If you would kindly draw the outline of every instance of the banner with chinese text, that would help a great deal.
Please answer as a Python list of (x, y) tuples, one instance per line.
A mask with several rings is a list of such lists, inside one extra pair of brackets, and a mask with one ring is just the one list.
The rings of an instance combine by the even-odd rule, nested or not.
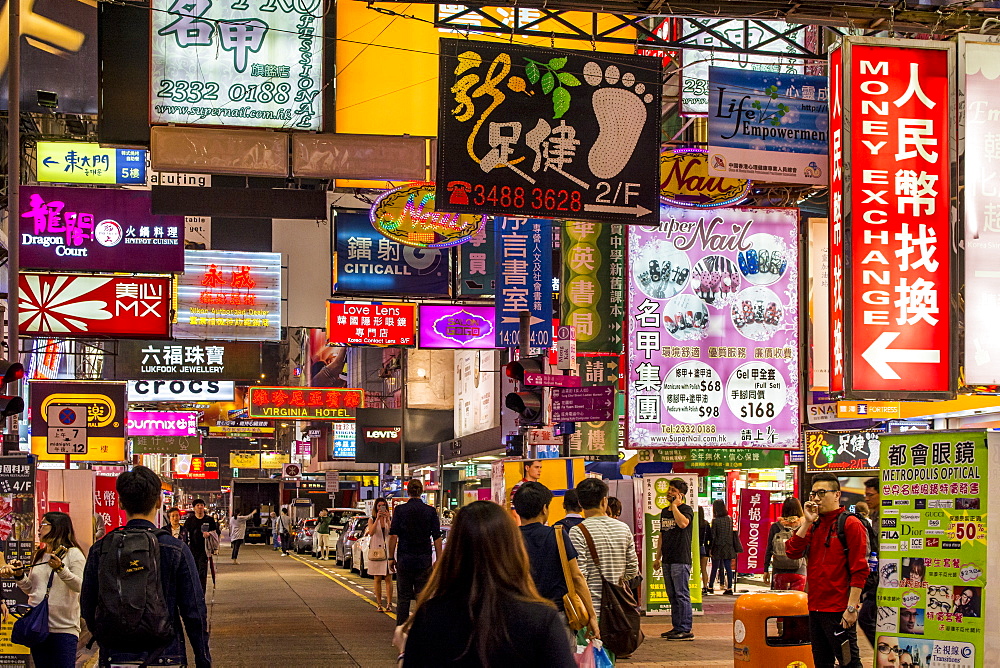
[[(35, 487), (36, 459), (30, 455), (0, 457), (0, 536), (0, 545), (5, 563), (16, 559), (30, 565), (35, 550), (37, 534), (35, 511)], [(6, 668), (27, 668), (29, 648), (11, 643), (11, 631), (15, 618), (9, 613), (4, 615), (0, 627), (0, 664)], [(6, 609), (16, 604), (27, 604), (28, 596), (17, 585), (14, 579), (6, 578), (0, 580), (0, 589)]]
[(562, 265), (560, 323), (575, 327), (577, 352), (593, 352), (622, 353), (622, 322), (624, 318), (624, 226), (620, 224), (606, 224), (582, 221), (565, 221), (561, 243)]
[(737, 573), (763, 573), (765, 569), (764, 557), (766, 550), (766, 543), (771, 522), (769, 513), (770, 507), (770, 490), (743, 488), (739, 494), (739, 513), (737, 519), (738, 532), (743, 551), (737, 554)]
[(701, 562), (699, 542), (697, 504), (698, 476), (694, 474), (681, 473), (664, 476), (643, 477), (643, 499), (644, 547), (640, 572), (643, 576), (645, 610), (647, 614), (668, 614), (671, 610), (665, 587), (662, 568), (658, 570), (653, 570), (653, 562), (656, 557), (661, 528), (661, 512), (669, 506), (667, 491), (671, 480), (678, 478), (687, 483), (689, 491), (684, 501), (695, 510), (691, 524), (692, 566), (689, 584), (692, 607), (696, 614), (700, 614), (702, 610)]
[(530, 348), (548, 348), (552, 342), (553, 317), (552, 298), (552, 221), (532, 218), (499, 218), (494, 218), (494, 233), (496, 260), (496, 347), (514, 348), (518, 346), (520, 315), (521, 311), (530, 311)]

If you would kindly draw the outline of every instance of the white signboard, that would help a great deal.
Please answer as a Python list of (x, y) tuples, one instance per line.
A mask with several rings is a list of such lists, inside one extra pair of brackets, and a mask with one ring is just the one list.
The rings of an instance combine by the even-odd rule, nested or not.
[(153, 0), (152, 23), (152, 65), (150, 116), (151, 123), (170, 123), (320, 130), (322, 109), (320, 94), (322, 82), (323, 4), (318, 0), (271, 0), (219, 2), (208, 0)]
[(67, 406), (49, 405), (47, 416), (48, 431), (47, 436), (47, 454), (86, 454), (88, 450), (87, 406)]
[(499, 426), (500, 416), (497, 400), (498, 392), (496, 371), (499, 367), (499, 355), (498, 351), (456, 350), (455, 355), (455, 404), (454, 421), (455, 437), (459, 438)]
[(220, 401), (233, 401), (235, 394), (235, 385), (234, 381), (212, 380), (140, 380), (127, 382), (127, 402), (146, 402), (201, 401), (211, 402)]
[(325, 471), (325, 491), (329, 493), (334, 493), (339, 491), (339, 471)]

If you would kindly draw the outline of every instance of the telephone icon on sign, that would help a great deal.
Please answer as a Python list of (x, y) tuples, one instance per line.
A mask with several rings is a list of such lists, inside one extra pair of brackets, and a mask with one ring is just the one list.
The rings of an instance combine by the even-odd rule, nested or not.
[(454, 204), (465, 205), (469, 205), (468, 192), (472, 187), (471, 183), (460, 181), (452, 181), (447, 184), (447, 190), (452, 193), (449, 197), (449, 203)]

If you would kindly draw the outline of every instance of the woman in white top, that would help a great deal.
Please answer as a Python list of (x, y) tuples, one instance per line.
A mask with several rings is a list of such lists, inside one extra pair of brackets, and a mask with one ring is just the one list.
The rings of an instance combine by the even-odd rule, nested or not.
[(230, 540), (232, 547), (232, 564), (238, 564), (238, 555), (240, 548), (244, 541), (246, 532), (247, 521), (253, 517), (255, 511), (251, 511), (248, 515), (240, 515), (235, 510), (233, 516), (230, 521)]
[(49, 512), (43, 516), (39, 531), (39, 535), (42, 545), (33, 557), (31, 567), (25, 567), (20, 561), (14, 560), (0, 569), (0, 575), (17, 579), (18, 586), (29, 595), (28, 605), (38, 606), (48, 593), (50, 633), (45, 641), (30, 650), (35, 665), (50, 668), (74, 668), (80, 628), (80, 595), (86, 558), (75, 537), (73, 526), (69, 515), (59, 512)]
[[(366, 534), (371, 536), (368, 549), (370, 553), (373, 548), (379, 548), (386, 554), (388, 543), (388, 535), (391, 525), (391, 517), (387, 500), (384, 498), (380, 498), (375, 501), (373, 508), (373, 516), (369, 518)], [(375, 585), (375, 596), (379, 611), (391, 612), (392, 608), (393, 591), (392, 576), (388, 569), (388, 563), (386, 559), (374, 561), (366, 559), (365, 566), (369, 574), (374, 577)], [(382, 587), (385, 582), (387, 604), (383, 606), (382, 601)]]

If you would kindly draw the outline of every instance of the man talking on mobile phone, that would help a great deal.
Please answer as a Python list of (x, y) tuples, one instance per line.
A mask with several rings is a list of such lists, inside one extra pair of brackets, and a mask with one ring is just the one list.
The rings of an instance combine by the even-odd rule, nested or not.
[(819, 473), (813, 477), (808, 501), (804, 506), (804, 521), (786, 543), (785, 550), (790, 560), (806, 557), (809, 618), (815, 668), (862, 668), (857, 641), (856, 625), (862, 590), (870, 572), (867, 560), (868, 548), (868, 530), (857, 515), (848, 514), (842, 522), (838, 518), (847, 511), (840, 506), (841, 491), (837, 477), (829, 473)]

